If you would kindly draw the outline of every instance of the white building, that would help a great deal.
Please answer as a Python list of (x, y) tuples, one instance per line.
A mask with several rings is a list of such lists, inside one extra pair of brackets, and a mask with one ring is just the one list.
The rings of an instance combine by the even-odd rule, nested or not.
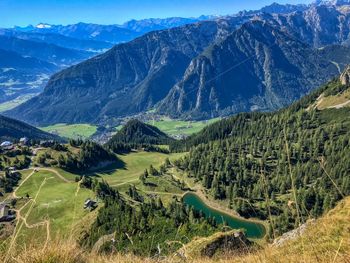
[(0, 144), (0, 148), (4, 150), (9, 150), (13, 149), (14, 146), (12, 145), (14, 144), (9, 141), (5, 141)]
[(29, 141), (30, 140), (26, 137), (24, 137), (20, 139), (20, 144), (23, 145), (27, 145), (27, 144)]

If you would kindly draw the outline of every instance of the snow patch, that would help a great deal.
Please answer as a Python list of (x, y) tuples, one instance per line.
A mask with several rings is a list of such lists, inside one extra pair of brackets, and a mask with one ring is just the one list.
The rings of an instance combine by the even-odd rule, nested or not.
[(41, 29), (51, 28), (52, 26), (48, 24), (41, 23), (37, 25), (36, 24), (36, 28)]
[(96, 31), (94, 32), (89, 36), (94, 37), (95, 37), (101, 34), (99, 33), (101, 32)]
[(2, 72), (5, 73), (11, 71), (16, 71), (16, 69), (14, 68), (1, 68)]

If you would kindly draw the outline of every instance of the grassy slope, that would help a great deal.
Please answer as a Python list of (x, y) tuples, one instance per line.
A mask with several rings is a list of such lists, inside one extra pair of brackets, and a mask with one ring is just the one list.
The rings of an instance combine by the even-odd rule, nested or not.
[(14, 108), (25, 102), (35, 96), (37, 94), (29, 94), (31, 95), (27, 95), (21, 96), (13, 100), (2, 103), (0, 103), (0, 112), (2, 112), (13, 109)]
[[(281, 247), (263, 247), (259, 250), (250, 253), (246, 255), (228, 254), (222, 255), (218, 258), (209, 259), (205, 258), (193, 258), (189, 255), (186, 262), (206, 263), (223, 262), (244, 262), (248, 263), (269, 262), (273, 263), (288, 262), (305, 262), (309, 263), (316, 262), (322, 263), (331, 262), (344, 263), (350, 261), (350, 223), (349, 219), (350, 215), (350, 199), (349, 197), (339, 203), (337, 207), (311, 225), (302, 236), (292, 241), (288, 241)], [(93, 262), (100, 263), (104, 262), (108, 263), (117, 262), (123, 263), (130, 262), (141, 263), (152, 262), (156, 262), (155, 260), (127, 255), (113, 254), (109, 256), (91, 254), (84, 251), (72, 242), (65, 242), (61, 241), (51, 242), (46, 249), (42, 249), (42, 247), (30, 246), (25, 250), (19, 253), (13, 252), (13, 258), (14, 262), (28, 263), (43, 262), (59, 262), (74, 263)], [(181, 262), (185, 260), (175, 256), (167, 259), (167, 262)], [(4, 258), (6, 252), (1, 256)]]
[[(83, 204), (86, 198), (93, 197), (93, 193), (86, 189), (78, 189), (78, 184), (65, 182), (50, 171), (40, 171), (35, 173), (29, 178), (17, 189), (16, 194), (19, 197), (25, 197), (28, 192), (32, 200), (28, 202), (23, 202), (23, 206), (18, 205), (17, 209), (22, 209), (20, 213), (23, 217), (27, 216), (27, 224), (31, 226), (35, 224), (42, 223), (46, 220), (50, 220), (50, 237), (69, 237), (70, 233), (75, 233), (75, 225), (89, 213), (83, 210)], [(19, 233), (17, 240), (21, 243), (26, 240), (31, 239), (31, 235), (35, 233), (37, 243), (45, 240), (47, 234), (46, 225), (43, 224), (40, 226), (32, 228), (24, 225)], [(31, 209), (31, 205), (35, 198), (35, 203)], [(18, 226), (24, 221), (21, 219)]]
[(77, 139), (78, 138), (88, 138), (92, 135), (97, 131), (97, 127), (89, 124), (74, 124), (70, 125), (66, 124), (56, 124), (54, 125), (45, 127), (41, 127), (42, 130), (51, 133), (57, 134), (62, 137)]
[[(33, 208), (29, 211), (31, 204), (23, 200), (15, 207), (19, 210), (24, 206), (20, 215), (25, 216), (28, 212), (27, 223), (30, 225), (42, 223), (46, 220), (50, 220), (50, 238), (56, 238), (68, 237), (72, 234), (79, 234), (81, 229), (79, 222), (89, 222), (95, 217), (83, 210), (83, 204), (86, 198), (95, 196), (90, 190), (78, 188), (78, 184), (73, 181), (77, 175), (67, 172), (57, 168), (52, 168), (60, 173), (65, 178), (72, 182), (70, 183), (65, 182), (52, 172), (48, 171), (40, 171), (35, 173), (19, 187), (16, 191), (17, 197), (25, 197), (27, 192), (31, 198), (35, 198), (41, 185), (46, 178), (45, 182), (40, 190)], [(146, 186), (141, 184), (139, 180), (140, 175), (151, 165), (158, 168), (166, 159), (175, 160), (183, 154), (170, 154), (170, 155), (158, 153), (137, 152), (126, 155), (119, 156), (122, 162), (91, 174), (95, 176), (100, 180), (103, 179), (122, 192), (126, 192), (130, 184), (135, 184), (144, 195), (153, 192), (162, 196), (165, 203), (169, 201), (173, 195), (179, 195), (184, 192), (172, 181), (170, 175), (166, 175), (162, 177), (154, 177), (150, 176), (147, 181), (152, 184)], [(45, 224), (30, 229), (24, 225), (18, 238), (20, 244), (24, 243), (35, 233), (37, 238), (36, 241), (42, 243), (46, 238), (47, 232)], [(22, 181), (31, 173), (31, 169), (23, 172)]]
[(181, 134), (190, 135), (194, 133), (198, 132), (206, 126), (218, 120), (218, 119), (219, 118), (206, 121), (192, 121), (194, 122), (189, 121), (173, 120), (169, 118), (165, 117), (158, 121), (153, 121), (147, 122), (150, 124), (156, 127), (169, 135), (177, 135)]
[(139, 177), (144, 171), (144, 170), (149, 168), (150, 164), (157, 168), (162, 164), (163, 164), (166, 158), (168, 158), (171, 160), (177, 159), (179, 157), (183, 154), (165, 154), (154, 152), (135, 152), (130, 154), (124, 155), (119, 155), (119, 157), (124, 164), (123, 168), (113, 172), (109, 173), (96, 173), (96, 175), (101, 177), (105, 180), (112, 186), (118, 187), (129, 182), (133, 182), (138, 181)]
[(350, 89), (349, 89), (339, 94), (323, 97), (318, 99), (317, 103), (317, 107), (319, 110), (323, 110), (328, 108), (337, 107), (338, 104), (340, 108), (341, 107), (343, 107), (340, 105), (346, 105), (346, 107), (350, 107), (350, 103), (347, 104), (347, 102), (350, 102)]

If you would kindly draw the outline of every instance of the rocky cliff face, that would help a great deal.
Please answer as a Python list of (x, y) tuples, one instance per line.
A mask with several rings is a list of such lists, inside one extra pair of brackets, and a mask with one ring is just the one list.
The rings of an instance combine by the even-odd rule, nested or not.
[[(292, 37), (267, 23), (259, 21), (255, 21), (244, 25), (228, 37), (224, 41), (209, 48), (200, 56), (192, 60), (182, 80), (176, 84), (167, 97), (160, 104), (158, 112), (176, 117), (187, 118), (209, 118), (246, 111), (253, 111), (257, 110), (264, 111), (277, 109), (287, 105), (312, 89), (318, 86), (333, 76), (339, 73), (337, 67), (328, 60), (322, 57), (333, 56), (331, 50), (325, 51), (322, 55), (316, 50)], [(349, 54), (350, 49), (346, 49), (345, 53)]]

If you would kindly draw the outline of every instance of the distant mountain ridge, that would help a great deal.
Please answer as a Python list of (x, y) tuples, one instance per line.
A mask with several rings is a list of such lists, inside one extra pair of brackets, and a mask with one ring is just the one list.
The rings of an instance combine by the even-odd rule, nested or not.
[(0, 48), (6, 50), (10, 51), (15, 52), (24, 56), (28, 56), (43, 60), (63, 67), (63, 66), (73, 64), (89, 58), (93, 54), (83, 51), (78, 51), (64, 48), (51, 44), (44, 43), (27, 40), (20, 39), (13, 37), (4, 36), (0, 36)]
[(84, 60), (94, 55), (96, 53), (66, 48), (53, 44), (40, 41), (35, 41), (31, 39), (20, 39), (16, 37), (6, 35), (2, 35), (0, 29), (0, 88), (5, 96), (1, 96), (0, 103), (12, 100), (21, 97), (40, 93), (43, 89), (51, 75), (61, 69)]
[(45, 43), (49, 44), (53, 44), (60, 47), (82, 51), (99, 52), (111, 48), (114, 44), (106, 42), (91, 40), (79, 39), (66, 36), (58, 34), (50, 33), (45, 33), (25, 32), (7, 29), (0, 29), (0, 36), (14, 37), (19, 39), (32, 41)]
[[(103, 25), (80, 23), (66, 26), (41, 23), (35, 26), (20, 27), (16, 27), (8, 29), (0, 29), (0, 48), (8, 51), (15, 52), (22, 56), (27, 56), (54, 64), (58, 67), (54, 71), (32, 72), (28, 68), (25, 72), (21, 69), (13, 68), (9, 72), (11, 62), (4, 60), (4, 67), (0, 69), (0, 87), (4, 87), (0, 94), (6, 94), (0, 98), (0, 103), (20, 98), (28, 94), (32, 95), (41, 92), (51, 74), (58, 70), (77, 63), (108, 50), (115, 44), (132, 40), (148, 32), (155, 30), (164, 29), (204, 20), (210, 18), (205, 15), (197, 19), (192, 18), (143, 19), (139, 21), (133, 20), (123, 25)], [(9, 62), (7, 66), (5, 62)]]
[(184, 18), (180, 17), (160, 18), (154, 18), (138, 20), (130, 20), (121, 25), (104, 25), (88, 23), (80, 23), (68, 25), (52, 25), (44, 23), (41, 23), (35, 26), (19, 27), (14, 27), (13, 30), (17, 32), (40, 34), (54, 34), (82, 40), (90, 40), (102, 42), (107, 42), (116, 44), (130, 41), (146, 33), (157, 30), (162, 30), (176, 27), (216, 18), (215, 16), (204, 16), (204, 15), (197, 18)]

